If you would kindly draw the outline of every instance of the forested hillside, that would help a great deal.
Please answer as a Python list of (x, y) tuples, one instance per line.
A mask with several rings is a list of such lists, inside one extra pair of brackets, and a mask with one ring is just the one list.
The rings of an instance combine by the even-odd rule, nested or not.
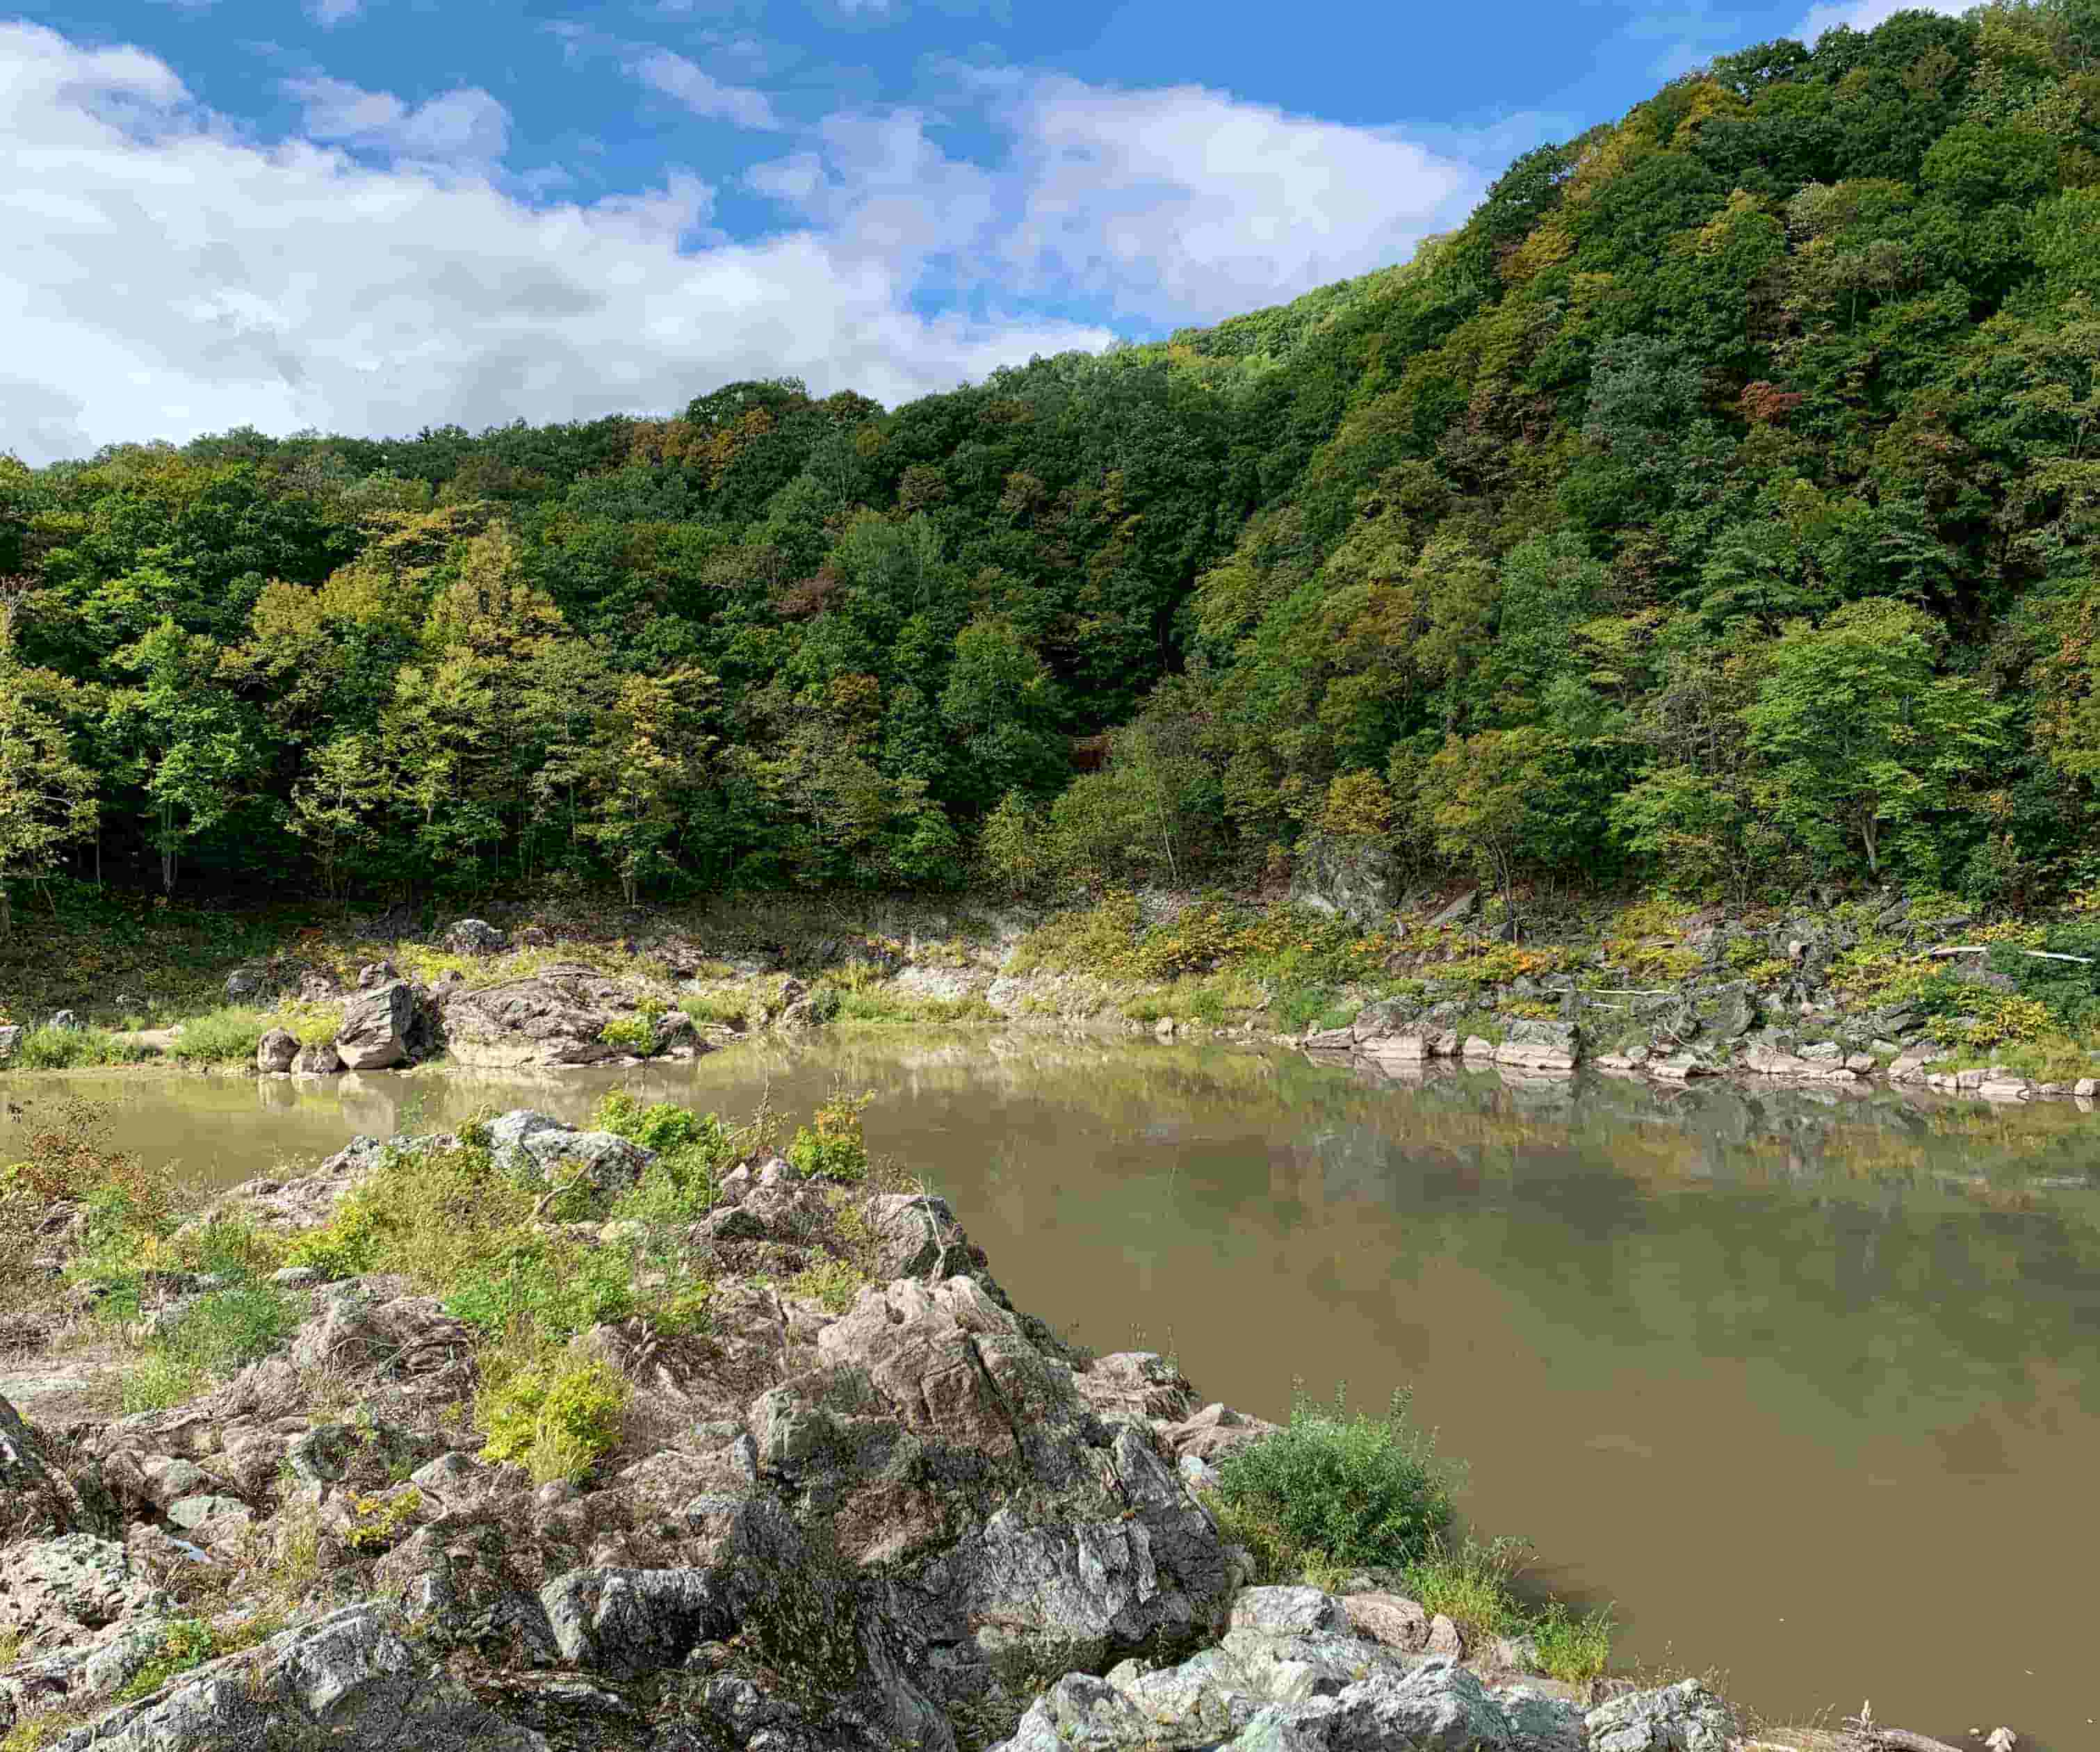
[[(60, 863), (179, 885), (241, 875), (341, 893), (572, 875), (650, 890), (697, 883), (911, 884), (1260, 875), (1313, 830), (1374, 840), (1507, 881), (1648, 878), (1736, 899), (1810, 878), (1892, 877), (2016, 903), (2100, 882), (2090, 823), (2099, 764), (2100, 2), (2042, 0), (1764, 46), (1674, 82), (1618, 122), (1519, 160), (1466, 225), (1401, 267), (1157, 346), (1044, 360), (894, 410), (783, 382), (730, 385), (668, 417), (372, 440), (240, 432), (32, 470), (0, 458), (0, 871), (19, 877)], [(1072, 739), (1108, 730), (1111, 758), (1076, 777)]]

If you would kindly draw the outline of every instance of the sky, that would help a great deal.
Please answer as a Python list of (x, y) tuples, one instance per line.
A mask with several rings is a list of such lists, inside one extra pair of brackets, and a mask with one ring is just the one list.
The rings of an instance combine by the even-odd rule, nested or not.
[(118, 441), (186, 439), (239, 426), (369, 435), (675, 410), (726, 381), (797, 374), (818, 395), (851, 387), (890, 405), (1042, 354), (1158, 338), (1405, 258), (1423, 236), (1454, 227), (1516, 153), (1610, 118), (1714, 53), (1889, 16), (1893, 0), (1727, 6), (1711, 0), (1528, 0), (1462, 7), (1388, 0), (649, 0), (559, 7), (499, 0), (0, 0), (0, 448), (35, 466)]

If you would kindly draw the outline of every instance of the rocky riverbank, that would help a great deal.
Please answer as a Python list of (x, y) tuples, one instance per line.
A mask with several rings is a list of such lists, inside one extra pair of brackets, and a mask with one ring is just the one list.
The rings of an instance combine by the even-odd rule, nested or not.
[[(880, 1748), (1388, 1748), (1462, 1752), (1722, 1752), (1747, 1742), (1736, 1714), (1703, 1685), (1555, 1681), (1523, 1638), (1477, 1640), (1370, 1574), (1341, 1589), (1249, 1585), (1255, 1561), (1220, 1529), (1215, 1464), (1269, 1428), (1202, 1397), (1157, 1355), (1089, 1356), (1010, 1303), (942, 1199), (832, 1177), (840, 1131), (805, 1131), (784, 1157), (755, 1147), (672, 1220), (654, 1204), (669, 1156), (632, 1138), (515, 1112), (471, 1136), (359, 1139), (309, 1176), (250, 1181), (113, 1264), (93, 1198), (46, 1202), (10, 1264), (28, 1286), (9, 1318), (14, 1403), (0, 1403), (0, 1728), (7, 1752), (480, 1747), (573, 1752)], [(247, 1361), (174, 1397), (139, 1362), (229, 1321), (237, 1304)], [(422, 1229), (402, 1208), (448, 1183), (532, 1211), (472, 1273), (471, 1206)], [(519, 1398), (514, 1325), (489, 1319), (489, 1283), (509, 1284), (521, 1321), (554, 1296), (573, 1335), (534, 1357), (557, 1386)], [(694, 1137), (653, 1109), (628, 1130)], [(602, 1396), (593, 1414), (558, 1384), (580, 1380)], [(589, 1427), (581, 1458), (549, 1440)], [(98, 1352), (83, 1331), (128, 1335)], [(468, 1287), (427, 1294), (435, 1273)], [(412, 1270), (355, 1270), (361, 1256)]]
[[(1887, 897), (1741, 916), (1645, 903), (1520, 942), (1473, 892), (1414, 911), (1352, 917), (1332, 896), (1308, 890), (1282, 907), (1172, 894), (1110, 897), (1088, 910), (1043, 915), (969, 903), (874, 902), (857, 929), (787, 923), (761, 906), (710, 921), (629, 915), (617, 932), (466, 918), (424, 933), (390, 920), (240, 963), (223, 975), (226, 1008), (157, 1030), (108, 1037), (112, 1052), (163, 1050), (186, 1062), (245, 1062), (268, 1075), (321, 1075), (433, 1061), (502, 1070), (690, 1058), (760, 1033), (791, 1033), (831, 1024), (1039, 1026), (1257, 1041), (1358, 1056), (1395, 1073), (1444, 1059), (1539, 1076), (1588, 1067), (1672, 1083), (1718, 1075), (1842, 1087), (1883, 1082), (1902, 1089), (2011, 1101), (2100, 1096), (2100, 1057), (2088, 1043), (2100, 1004), (2100, 956), (2049, 951), (2065, 926), (1976, 920)], [(0, 1026), (0, 1065), (98, 1061), (84, 1045), (69, 1057), (63, 1030), (86, 1019), (67, 1011), (30, 1042), (23, 1023)]]

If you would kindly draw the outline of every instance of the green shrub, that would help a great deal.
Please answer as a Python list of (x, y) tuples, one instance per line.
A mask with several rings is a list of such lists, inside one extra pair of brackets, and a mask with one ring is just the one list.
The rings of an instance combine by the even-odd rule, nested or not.
[(99, 1028), (54, 1029), (47, 1026), (24, 1030), (8, 1067), (15, 1070), (57, 1070), (113, 1066), (139, 1062), (152, 1056), (148, 1049)]
[(194, 1064), (253, 1063), (262, 1035), (275, 1024), (260, 1010), (238, 1006), (218, 1008), (185, 1022), (167, 1049), (170, 1056), (181, 1062)]
[(831, 1313), (843, 1313), (853, 1306), (861, 1290), (871, 1281), (867, 1274), (845, 1259), (826, 1258), (788, 1279), (783, 1287), (789, 1295), (815, 1300)]
[(799, 1128), (786, 1153), (788, 1160), (803, 1176), (854, 1183), (866, 1178), (869, 1164), (860, 1116), (872, 1094), (854, 1097), (835, 1092), (831, 1100), (815, 1111), (813, 1125)]
[(1563, 1603), (1555, 1602), (1529, 1626), (1544, 1670), (1550, 1676), (1571, 1684), (1585, 1685), (1603, 1675), (1608, 1666), (1614, 1626), (1608, 1609), (1600, 1609), (1588, 1614), (1577, 1615)]
[(1229, 1453), (1219, 1465), (1218, 1499), (1238, 1531), (1257, 1534), (1256, 1556), (1266, 1552), (1275, 1572), (1295, 1569), (1331, 1578), (1369, 1567), (1400, 1567), (1422, 1558), (1449, 1525), (1453, 1513), (1450, 1480), (1435, 1456), (1433, 1438), (1411, 1424), (1407, 1391), (1396, 1392), (1384, 1417), (1348, 1413), (1341, 1390), (1330, 1409), (1299, 1398), (1285, 1428)]
[(582, 1247), (522, 1229), (509, 1238), (493, 1256), (465, 1272), (443, 1303), (447, 1311), (492, 1338), (520, 1327), (546, 1338), (566, 1338), (589, 1327), (622, 1319), (635, 1309), (632, 1264), (625, 1252), (613, 1247)]
[(633, 1054), (646, 1057), (653, 1055), (657, 1043), (655, 1022), (645, 1017), (617, 1019), (604, 1024), (599, 1038), (604, 1044), (620, 1047)]
[(656, 1158), (614, 1203), (612, 1216), (654, 1223), (690, 1222), (704, 1213), (715, 1201), (718, 1172), (735, 1150), (735, 1133), (716, 1114), (696, 1112), (666, 1101), (644, 1105), (625, 1091), (615, 1091), (602, 1099), (593, 1120), (598, 1128), (615, 1132), (656, 1152)]
[(580, 1361), (558, 1353), (488, 1371), (492, 1376), (477, 1400), (476, 1414), (487, 1439), (482, 1456), (492, 1461), (515, 1461), (526, 1466), (537, 1482), (580, 1481), (618, 1444), (629, 1390), (624, 1379), (603, 1362)]

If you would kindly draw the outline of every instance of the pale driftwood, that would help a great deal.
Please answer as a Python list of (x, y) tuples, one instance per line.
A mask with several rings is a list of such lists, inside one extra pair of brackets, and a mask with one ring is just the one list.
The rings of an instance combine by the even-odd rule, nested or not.
[[(1925, 952), (1932, 958), (1947, 958), (1959, 955), (1989, 953), (1992, 946), (1938, 946)], [(2042, 959), (2090, 965), (2095, 964), (2095, 958), (2083, 957), (2057, 952), (2019, 950), (2015, 952), (2028, 958)]]

